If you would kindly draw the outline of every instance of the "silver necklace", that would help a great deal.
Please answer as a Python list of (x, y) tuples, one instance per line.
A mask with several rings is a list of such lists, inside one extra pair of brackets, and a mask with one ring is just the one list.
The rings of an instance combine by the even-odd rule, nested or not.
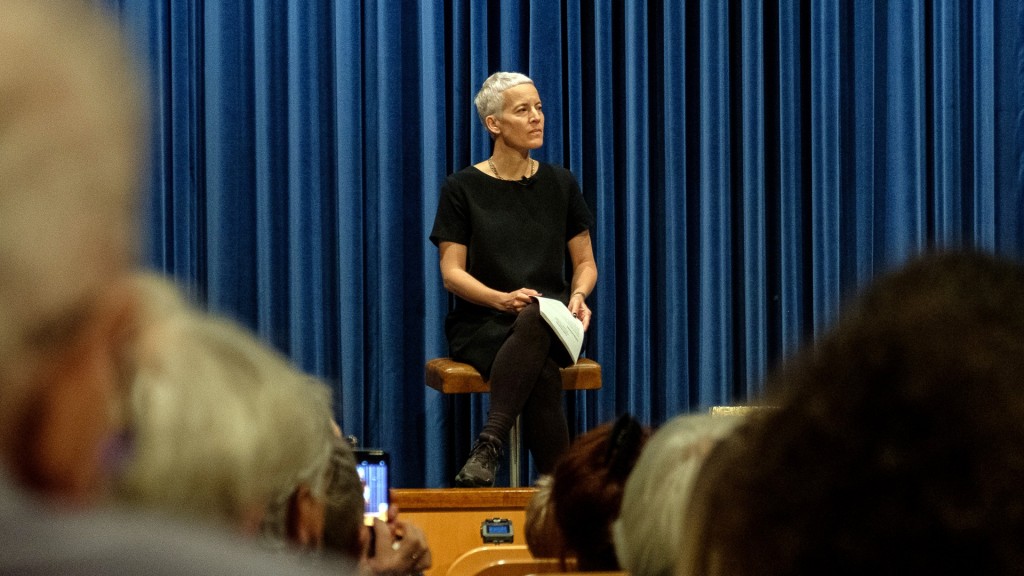
[[(492, 157), (488, 157), (487, 161), (490, 168), (495, 177), (500, 180), (507, 180), (500, 176), (492, 160)], [(528, 159), (531, 168), (529, 176), (525, 177), (526, 180), (533, 177), (535, 173), (536, 167), (534, 163), (533, 159)]]

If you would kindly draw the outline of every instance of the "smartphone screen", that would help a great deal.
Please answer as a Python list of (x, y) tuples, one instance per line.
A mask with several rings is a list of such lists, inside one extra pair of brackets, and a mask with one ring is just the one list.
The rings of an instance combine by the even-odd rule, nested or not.
[(386, 522), (389, 505), (389, 456), (387, 452), (380, 450), (355, 450), (354, 454), (356, 459), (357, 471), (362, 482), (365, 505), (364, 522), (372, 527), (374, 518), (379, 518)]

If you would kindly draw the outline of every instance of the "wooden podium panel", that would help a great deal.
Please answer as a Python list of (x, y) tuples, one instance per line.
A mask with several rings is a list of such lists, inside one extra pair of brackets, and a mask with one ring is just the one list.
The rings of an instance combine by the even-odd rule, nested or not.
[(524, 528), (526, 506), (536, 492), (536, 488), (477, 488), (471, 489), (452, 488), (448, 489), (391, 489), (391, 502), (399, 508), (399, 518), (412, 522), (424, 530), (433, 556), (433, 567), (425, 572), (425, 576), (445, 576), (453, 561), (466, 552), (483, 544), (480, 532), (481, 523), (487, 518), (505, 518), (512, 521), (514, 545), (525, 545)]

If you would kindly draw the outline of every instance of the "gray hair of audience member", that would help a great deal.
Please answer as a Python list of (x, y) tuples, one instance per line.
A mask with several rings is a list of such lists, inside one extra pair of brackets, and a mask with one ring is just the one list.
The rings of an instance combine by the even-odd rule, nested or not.
[(119, 493), (128, 501), (187, 517), (216, 519), (250, 532), (256, 532), (267, 505), (306, 480), (315, 494), (322, 494), (326, 469), (332, 446), (330, 389), (292, 366), (285, 358), (234, 322), (201, 312), (183, 302), (174, 303), (174, 291), (153, 278), (141, 280), (143, 315), (130, 394), (130, 415), (136, 451), (119, 482)]
[(708, 414), (685, 414), (668, 421), (653, 435), (644, 448), (626, 483), (620, 515), (613, 525), (612, 530), (616, 553), (622, 568), (634, 576), (670, 576), (675, 570), (687, 509), (694, 484), (704, 462), (718, 441), (732, 432), (744, 418), (739, 414), (716, 416)]
[[(288, 548), (303, 551), (311, 550), (318, 551), (322, 542), (324, 503), (329, 489), (328, 482), (331, 461), (325, 461), (323, 469), (306, 469), (304, 476), (297, 479), (297, 484), (288, 492), (283, 491), (273, 496), (267, 506), (262, 521), (260, 529), (264, 546), (273, 549), (280, 550)], [(319, 525), (310, 530), (305, 525), (310, 521)], [(307, 533), (302, 537), (298, 534), (300, 530)], [(302, 540), (306, 536), (310, 537), (308, 543)]]
[[(363, 526), (364, 499), (362, 482), (358, 474), (354, 455), (349, 444), (340, 438), (336, 438), (324, 470), (310, 470), (316, 477), (300, 479), (300, 486), (288, 494), (280, 494), (269, 506), (262, 525), (264, 545), (274, 549), (292, 548), (302, 551), (323, 551), (334, 554), (341, 554), (357, 561), (362, 554), (362, 544), (359, 531)], [(303, 535), (311, 542), (303, 542), (299, 530), (316, 530), (320, 533)], [(319, 515), (319, 526), (299, 526), (300, 522), (317, 524)], [(312, 486), (318, 486), (319, 490), (306, 489)], [(309, 507), (317, 507), (320, 511), (313, 511)]]
[(52, 351), (67, 343), (88, 320), (91, 307), (103, 287), (134, 263), (136, 248), (136, 198), (146, 146), (145, 107), (138, 80), (116, 29), (90, 1), (0, 0), (0, 155), (0, 319), (0, 422), (13, 426), (12, 414), (25, 400), (25, 386), (15, 390), (15, 383), (29, 381), (35, 372), (52, 361)]
[[(495, 72), (485, 80), (474, 99), (474, 103), (480, 119), (486, 129), (486, 118), (491, 115), (500, 117), (504, 104), (504, 91), (512, 87), (523, 84), (532, 84), (533, 80), (524, 74), (516, 72)], [(493, 140), (495, 134), (488, 132)]]
[(364, 527), (363, 521), (365, 506), (362, 481), (357, 471), (355, 457), (348, 443), (340, 439), (335, 442), (328, 471), (325, 501), (323, 545), (326, 550), (359, 559), (363, 551), (360, 535)]

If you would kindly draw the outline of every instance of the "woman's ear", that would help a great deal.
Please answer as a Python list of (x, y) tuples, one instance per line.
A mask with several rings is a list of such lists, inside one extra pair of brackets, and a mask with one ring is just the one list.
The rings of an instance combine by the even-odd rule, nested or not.
[(319, 549), (323, 543), (324, 523), (324, 503), (314, 496), (309, 486), (305, 484), (300, 484), (290, 500), (288, 519), (288, 535), (290, 540), (301, 549)]
[(495, 136), (500, 135), (501, 131), (500, 122), (494, 115), (490, 115), (485, 118), (485, 124), (487, 129), (491, 134)]

